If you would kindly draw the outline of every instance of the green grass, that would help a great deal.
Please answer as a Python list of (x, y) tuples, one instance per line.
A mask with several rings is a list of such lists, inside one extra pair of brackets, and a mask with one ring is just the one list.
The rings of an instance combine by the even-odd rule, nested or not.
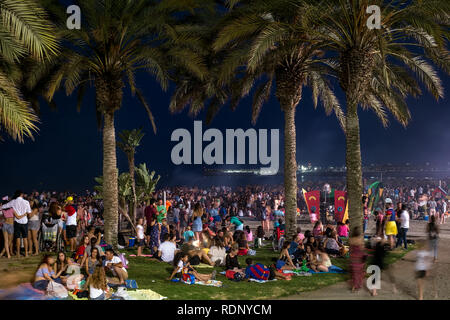
[[(183, 283), (173, 282), (166, 280), (174, 268), (170, 265), (162, 262), (152, 261), (148, 258), (140, 257), (128, 257), (129, 263), (129, 279), (135, 279), (140, 289), (150, 289), (170, 299), (205, 300), (209, 300), (246, 299), (250, 300), (267, 299), (274, 299), (297, 294), (303, 292), (315, 290), (349, 279), (349, 274), (314, 274), (310, 277), (300, 276), (293, 276), (291, 281), (273, 281), (261, 284), (260, 283), (243, 281), (239, 282), (230, 281), (224, 275), (218, 274), (225, 269), (220, 267), (216, 268), (217, 272), (217, 280), (223, 281), (223, 287), (219, 288), (197, 285), (187, 285)], [(257, 255), (252, 257), (254, 261), (268, 265), (273, 263), (271, 259), (277, 257), (277, 253), (273, 252), (269, 245), (257, 250)], [(398, 251), (389, 252), (386, 258), (386, 263), (390, 264), (403, 257), (411, 248), (407, 251)], [(333, 264), (346, 270), (348, 259), (344, 258), (331, 259)], [(201, 273), (211, 273), (214, 268), (195, 268)], [(128, 255), (136, 253), (136, 250), (131, 249), (121, 250)], [(248, 257), (238, 257), (241, 267), (245, 266), (245, 259)]]
[[(219, 288), (197, 285), (190, 285), (166, 280), (174, 268), (166, 263), (154, 261), (143, 257), (129, 257), (130, 254), (136, 254), (136, 250), (132, 249), (120, 250), (126, 253), (129, 264), (129, 279), (136, 280), (140, 289), (150, 289), (170, 299), (203, 300), (209, 300), (246, 299), (251, 300), (280, 298), (318, 289), (349, 279), (349, 274), (314, 274), (310, 277), (298, 276), (293, 276), (291, 281), (274, 281), (261, 284), (247, 281), (235, 282), (228, 280), (224, 275), (218, 274), (225, 269), (220, 267), (216, 268), (217, 272), (217, 280), (223, 281), (223, 287)], [(13, 274), (20, 270), (23, 280), (17, 279), (17, 283), (29, 281), (36, 269), (41, 257), (33, 257), (12, 260), (0, 259), (0, 270), (4, 270), (4, 275)], [(270, 244), (266, 244), (266, 246), (257, 250), (257, 255), (252, 257), (254, 261), (268, 265), (272, 263), (272, 259), (279, 255), (271, 250)], [(408, 250), (395, 250), (387, 254), (386, 263), (391, 264), (400, 259), (408, 252), (416, 248), (411, 245)], [(347, 270), (348, 259), (344, 258), (332, 259), (332, 264)], [(211, 273), (214, 268), (195, 268), (201, 273)], [(240, 264), (244, 268), (246, 257), (239, 257)], [(0, 282), (0, 288), (4, 287)]]

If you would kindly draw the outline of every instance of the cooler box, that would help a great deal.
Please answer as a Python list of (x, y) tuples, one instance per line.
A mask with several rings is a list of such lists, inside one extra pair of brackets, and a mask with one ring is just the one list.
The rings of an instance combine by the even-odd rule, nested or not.
[(134, 237), (130, 237), (129, 240), (129, 247), (134, 247), (136, 238)]

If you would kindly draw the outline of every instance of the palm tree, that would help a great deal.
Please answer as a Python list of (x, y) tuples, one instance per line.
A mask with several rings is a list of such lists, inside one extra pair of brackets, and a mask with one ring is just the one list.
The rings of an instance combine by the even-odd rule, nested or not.
[(197, 0), (178, 2), (174, 1), (126, 0), (106, 0), (102, 1), (80, 0), (74, 2), (82, 9), (82, 30), (68, 30), (65, 26), (66, 13), (57, 0), (53, 0), (53, 5), (49, 5), (55, 17), (59, 17), (60, 31), (65, 47), (57, 62), (35, 71), (35, 77), (29, 81), (31, 87), (40, 81), (39, 75), (52, 71), (50, 82), (45, 97), (51, 102), (56, 91), (63, 85), (68, 96), (78, 89), (78, 107), (80, 107), (85, 90), (90, 86), (95, 87), (97, 117), (99, 124), (103, 123), (103, 187), (105, 230), (105, 240), (113, 246), (117, 245), (118, 189), (117, 183), (118, 179), (114, 117), (115, 113), (121, 106), (124, 89), (126, 84), (146, 109), (155, 134), (156, 128), (153, 115), (141, 91), (135, 83), (135, 74), (139, 71), (146, 71), (159, 83), (163, 89), (167, 89), (172, 72), (179, 69), (194, 74), (200, 79), (206, 71), (198, 53), (192, 49), (192, 40), (186, 42), (185, 29), (181, 20), (185, 15), (176, 14), (180, 12), (194, 13), (203, 1)]
[(132, 196), (131, 194), (130, 215), (131, 219), (135, 222), (135, 217), (137, 201), (136, 196), (135, 173), (135, 158), (136, 148), (139, 146), (144, 134), (141, 129), (134, 129), (132, 130), (124, 130), (118, 134), (120, 139), (121, 139), (118, 143), (118, 147), (126, 154), (128, 162), (129, 168), (129, 173), (131, 181), (131, 188)]
[(334, 112), (341, 121), (343, 114), (326, 75), (330, 72), (327, 65), (323, 63), (325, 59), (320, 44), (302, 30), (304, 9), (296, 3), (302, 1), (282, 0), (273, 0), (239, 1), (230, 1), (231, 13), (226, 18), (213, 46), (214, 52), (225, 52), (226, 56), (223, 60), (218, 77), (219, 84), (224, 85), (234, 82), (231, 86), (232, 97), (231, 102), (233, 108), (241, 97), (246, 97), (254, 87), (252, 110), (252, 122), (255, 123), (263, 105), (274, 91), (284, 115), (284, 179), (286, 219), (286, 231), (288, 239), (296, 233), (296, 216), (298, 188), (297, 183), (296, 138), (295, 113), (302, 98), (304, 87), (309, 86), (312, 90), (314, 105), (316, 109), (319, 98), (327, 114)]
[(31, 108), (29, 102), (23, 98), (19, 88), (19, 82), (23, 79), (19, 64), (24, 58), (32, 59), (39, 63), (57, 53), (58, 47), (53, 26), (48, 20), (46, 12), (35, 1), (27, 0), (1, 0), (0, 5), (0, 120), (0, 128), (16, 141), (23, 142), (25, 137), (33, 138), (33, 132), (37, 131), (38, 118)]
[[(151, 199), (153, 193), (160, 178), (159, 174), (155, 179), (155, 171), (150, 172), (147, 168), (145, 162), (136, 167), (136, 183), (135, 187), (136, 193), (136, 198), (138, 202), (145, 202)], [(127, 205), (132, 202), (133, 198), (132, 187), (132, 183), (131, 174), (124, 172), (119, 175), (118, 180), (118, 194), (119, 212), (123, 214), (129, 221), (135, 230), (135, 220), (127, 214)], [(96, 199), (103, 199), (103, 184), (104, 182), (103, 177), (96, 177), (95, 180), (97, 184), (94, 188), (97, 193)]]
[[(334, 54), (335, 60), (333, 65), (346, 98), (346, 149), (347, 187), (349, 198), (349, 216), (352, 235), (358, 228), (361, 232), (363, 214), (361, 201), (362, 189), (362, 175), (358, 107), (365, 109), (372, 109), (381, 120), (384, 126), (388, 125), (387, 110), (405, 127), (411, 116), (405, 101), (408, 95), (416, 96), (422, 93), (418, 81), (422, 82), (426, 88), (436, 99), (443, 98), (443, 88), (438, 75), (428, 60), (432, 61), (446, 72), (450, 72), (450, 59), (446, 44), (449, 33), (449, 22), (450, 2), (443, 0), (411, 1), (407, 3), (399, 1), (367, 0), (333, 0), (318, 4), (311, 1), (308, 19), (317, 23), (315, 27), (309, 31), (313, 37), (324, 40), (329, 54)], [(366, 23), (368, 16), (366, 10), (369, 5), (378, 5), (381, 9), (381, 29), (369, 29)]]

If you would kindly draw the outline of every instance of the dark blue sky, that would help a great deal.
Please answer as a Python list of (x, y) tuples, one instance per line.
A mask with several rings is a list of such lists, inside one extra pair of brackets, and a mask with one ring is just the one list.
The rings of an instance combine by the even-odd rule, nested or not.
[[(0, 194), (13, 193), (15, 189), (82, 190), (94, 186), (93, 178), (102, 174), (102, 154), (101, 131), (97, 130), (94, 109), (94, 96), (92, 90), (86, 97), (80, 114), (76, 110), (76, 95), (67, 98), (63, 93), (58, 93), (56, 99), (59, 110), (53, 111), (43, 104), (42, 108), (40, 130), (34, 141), (26, 141), (23, 145), (13, 142), (7, 138), (5, 142), (0, 144)], [(442, 75), (447, 97), (437, 103), (428, 93), (417, 100), (408, 99), (413, 118), (406, 130), (392, 118), (390, 128), (384, 129), (372, 111), (360, 111), (362, 156), (364, 163), (399, 163), (403, 162), (422, 163), (428, 161), (445, 165), (450, 161), (450, 123), (449, 76)], [(140, 87), (145, 93), (156, 119), (158, 131), (154, 136), (146, 112), (136, 100), (127, 91), (121, 109), (116, 115), (116, 131), (142, 127), (146, 134), (136, 155), (136, 163), (146, 162), (147, 166), (161, 175), (163, 184), (188, 183), (200, 172), (202, 166), (176, 166), (171, 163), (170, 154), (175, 143), (170, 141), (171, 132), (177, 128), (186, 128), (192, 131), (194, 119), (184, 113), (171, 115), (168, 110), (170, 93), (165, 93), (147, 76), (138, 77)], [(345, 138), (334, 115), (327, 117), (321, 107), (314, 111), (309, 90), (306, 90), (296, 115), (297, 133), (297, 159), (299, 163), (311, 162), (315, 165), (343, 165), (345, 161)], [(252, 127), (250, 100), (246, 99), (234, 113), (225, 106), (212, 123), (211, 127), (220, 129), (224, 133), (226, 128), (239, 128), (246, 129)], [(276, 100), (272, 98), (264, 107), (255, 128), (280, 128), (280, 151), (282, 156), (283, 115)], [(118, 150), (118, 164), (121, 172), (127, 169), (127, 161), (122, 152)], [(338, 89), (339, 100), (344, 103), (343, 95)], [(204, 120), (204, 112), (195, 119)]]

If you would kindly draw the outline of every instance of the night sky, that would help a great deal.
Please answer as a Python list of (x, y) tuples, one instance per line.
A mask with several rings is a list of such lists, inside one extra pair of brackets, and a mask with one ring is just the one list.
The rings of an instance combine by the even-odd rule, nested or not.
[[(86, 96), (80, 114), (76, 110), (76, 94), (67, 98), (64, 92), (57, 93), (56, 100), (58, 111), (52, 111), (46, 104), (42, 104), (40, 130), (34, 141), (28, 140), (23, 145), (4, 137), (6, 141), (0, 144), (0, 194), (11, 194), (18, 188), (25, 190), (66, 190), (79, 191), (92, 188), (95, 183), (93, 178), (102, 174), (102, 145), (101, 131), (97, 130), (94, 106), (94, 93), (92, 89)], [(408, 100), (413, 119), (406, 130), (391, 117), (390, 127), (385, 130), (372, 111), (360, 111), (361, 139), (363, 163), (421, 163), (428, 162), (445, 165), (450, 161), (450, 122), (449, 77), (441, 74), (446, 92), (446, 98), (437, 102), (427, 93), (417, 100)], [(145, 110), (127, 89), (121, 110), (116, 113), (116, 131), (142, 127), (146, 134), (136, 155), (136, 164), (146, 162), (148, 167), (162, 176), (161, 185), (192, 184), (201, 174), (202, 165), (174, 166), (170, 160), (171, 149), (177, 143), (169, 141), (172, 131), (178, 128), (185, 128), (193, 132), (193, 119), (185, 112), (174, 115), (170, 114), (168, 107), (171, 90), (164, 93), (149, 76), (141, 75), (138, 79), (138, 85), (144, 92), (156, 118), (158, 133), (154, 135)], [(327, 117), (321, 107), (314, 111), (309, 90), (305, 90), (303, 98), (298, 108), (296, 119), (297, 129), (297, 162), (323, 166), (335, 165), (342, 166), (345, 162), (345, 138), (334, 115)], [(227, 106), (222, 109), (209, 127), (220, 129), (225, 135), (225, 129), (241, 128), (245, 130), (251, 127), (251, 99), (245, 99), (234, 113)], [(283, 115), (274, 97), (264, 107), (255, 128), (280, 128), (280, 170), (283, 164)], [(118, 149), (118, 165), (121, 173), (127, 169), (127, 160), (123, 153)], [(336, 86), (339, 100), (343, 105), (344, 99), (341, 90)], [(195, 119), (204, 120), (206, 116), (202, 113)]]

